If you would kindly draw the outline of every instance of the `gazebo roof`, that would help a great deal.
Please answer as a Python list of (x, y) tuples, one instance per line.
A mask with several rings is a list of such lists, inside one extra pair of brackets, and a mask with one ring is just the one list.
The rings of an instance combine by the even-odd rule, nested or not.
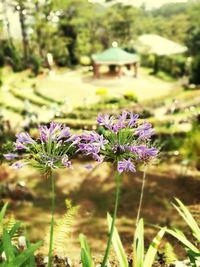
[(183, 53), (187, 51), (187, 47), (185, 46), (183, 46), (175, 42), (155, 34), (144, 34), (138, 37), (138, 52), (146, 53), (151, 54), (155, 54), (159, 56), (162, 56), (167, 55), (165, 56)]
[(139, 57), (135, 54), (129, 53), (118, 47), (114, 47), (110, 48), (101, 53), (92, 55), (92, 58), (95, 63), (99, 64), (112, 65), (122, 65), (126, 64), (135, 63), (139, 61)]

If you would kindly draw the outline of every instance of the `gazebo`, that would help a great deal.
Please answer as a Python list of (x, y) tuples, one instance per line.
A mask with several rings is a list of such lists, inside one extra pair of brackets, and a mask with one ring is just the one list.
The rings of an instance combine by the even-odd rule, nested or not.
[(100, 76), (100, 66), (105, 65), (109, 66), (110, 70), (114, 69), (117, 73), (119, 77), (122, 75), (122, 66), (126, 65), (130, 70), (133, 66), (134, 72), (134, 76), (137, 77), (139, 61), (139, 57), (135, 54), (129, 53), (118, 47), (112, 47), (100, 53), (92, 55), (93, 69), (95, 78), (99, 78)]

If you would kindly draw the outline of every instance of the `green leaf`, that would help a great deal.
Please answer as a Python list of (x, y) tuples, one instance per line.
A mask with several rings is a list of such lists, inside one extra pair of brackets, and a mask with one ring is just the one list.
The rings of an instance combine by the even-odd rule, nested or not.
[(31, 257), (34, 253), (42, 244), (42, 242), (40, 241), (38, 242), (37, 243), (32, 245), (20, 254), (9, 263), (6, 263), (6, 262), (1, 265), (0, 266), (3, 267), (18, 267), (22, 265), (25, 261)]
[(133, 257), (134, 267), (143, 267), (144, 257), (144, 224), (143, 219), (140, 219), (139, 221), (135, 232), (134, 241)]
[(199, 252), (198, 248), (193, 245), (185, 236), (183, 233), (183, 232), (180, 231), (176, 229), (177, 230), (174, 230), (166, 229), (166, 232), (173, 236), (177, 239), (185, 246), (189, 249), (196, 253), (200, 253)]
[(11, 239), (9, 235), (5, 229), (3, 232), (3, 248), (5, 252), (6, 258), (8, 263), (12, 261), (15, 257), (14, 252), (14, 248), (11, 242)]
[(1, 225), (4, 217), (7, 209), (8, 203), (5, 203), (0, 212), (0, 225), (3, 226)]
[(85, 249), (83, 247), (81, 250), (81, 259), (83, 267), (91, 267), (91, 265), (92, 267), (91, 262)]
[[(127, 267), (129, 266), (126, 253), (125, 253), (120, 237), (116, 228), (115, 226), (114, 228), (112, 240), (112, 243), (118, 259), (120, 267)], [(110, 229), (112, 222), (112, 218), (108, 212), (107, 214), (107, 218), (109, 229)]]
[(192, 267), (197, 267), (196, 262), (196, 260), (194, 259), (196, 259), (193, 255), (193, 254), (189, 249), (188, 252), (188, 256)]
[(200, 243), (200, 229), (198, 225), (190, 212), (186, 207), (180, 200), (176, 198), (177, 204), (178, 202), (179, 207), (177, 207), (174, 203), (173, 205), (175, 208), (183, 218), (191, 229), (193, 233), (193, 234), (197, 239)]
[(79, 238), (81, 246), (81, 258), (83, 266), (84, 267), (90, 267), (94, 266), (92, 259), (91, 252), (90, 248), (84, 235), (80, 233)]
[(145, 256), (144, 264), (143, 267), (150, 267), (152, 266), (159, 246), (162, 238), (163, 238), (164, 234), (165, 234), (166, 228), (162, 228), (158, 233), (151, 243)]
[(20, 228), (21, 222), (16, 222), (12, 228), (9, 232), (9, 236), (12, 238), (18, 230)]
[[(31, 254), (29, 258), (24, 262), (23, 266), (26, 267), (27, 266), (32, 267), (36, 267), (35, 261), (35, 257), (34, 254)], [(30, 248), (31, 246), (31, 244), (27, 238), (26, 239), (27, 248)]]

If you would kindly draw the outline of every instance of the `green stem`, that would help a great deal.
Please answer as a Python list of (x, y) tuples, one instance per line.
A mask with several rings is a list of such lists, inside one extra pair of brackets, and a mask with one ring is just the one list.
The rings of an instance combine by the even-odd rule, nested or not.
[(142, 186), (141, 190), (140, 197), (139, 205), (136, 219), (136, 227), (137, 227), (140, 217), (141, 210), (143, 198), (144, 192), (145, 182), (146, 178), (146, 174), (147, 166), (145, 165), (143, 173)]
[(121, 179), (121, 174), (117, 173), (116, 176), (116, 190), (115, 203), (114, 212), (112, 220), (112, 222), (110, 230), (109, 236), (105, 253), (101, 267), (105, 267), (107, 263), (109, 253), (112, 241), (112, 239), (115, 223), (117, 212), (119, 200), (120, 191)]
[(52, 200), (51, 215), (52, 215), (51, 220), (50, 237), (49, 247), (48, 260), (48, 267), (51, 267), (52, 265), (52, 258), (53, 244), (53, 240), (54, 224), (54, 219), (55, 203), (55, 181), (53, 176), (52, 174), (50, 175), (51, 181), (51, 196)]

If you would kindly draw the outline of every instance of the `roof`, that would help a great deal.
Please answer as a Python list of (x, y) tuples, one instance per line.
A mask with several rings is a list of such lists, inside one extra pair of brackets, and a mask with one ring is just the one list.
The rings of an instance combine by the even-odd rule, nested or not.
[(170, 55), (183, 53), (187, 51), (187, 47), (179, 44), (168, 39), (162, 37), (158, 35), (152, 34), (143, 34), (145, 35), (141, 35), (138, 39), (137, 50), (140, 52), (159, 55), (161, 56), (164, 55)]
[(135, 54), (129, 53), (118, 47), (113, 47), (111, 48), (110, 48), (101, 53), (92, 55), (92, 58), (95, 63), (99, 64), (112, 65), (110, 64), (116, 65), (114, 64), (121, 65), (139, 62), (139, 57)]

